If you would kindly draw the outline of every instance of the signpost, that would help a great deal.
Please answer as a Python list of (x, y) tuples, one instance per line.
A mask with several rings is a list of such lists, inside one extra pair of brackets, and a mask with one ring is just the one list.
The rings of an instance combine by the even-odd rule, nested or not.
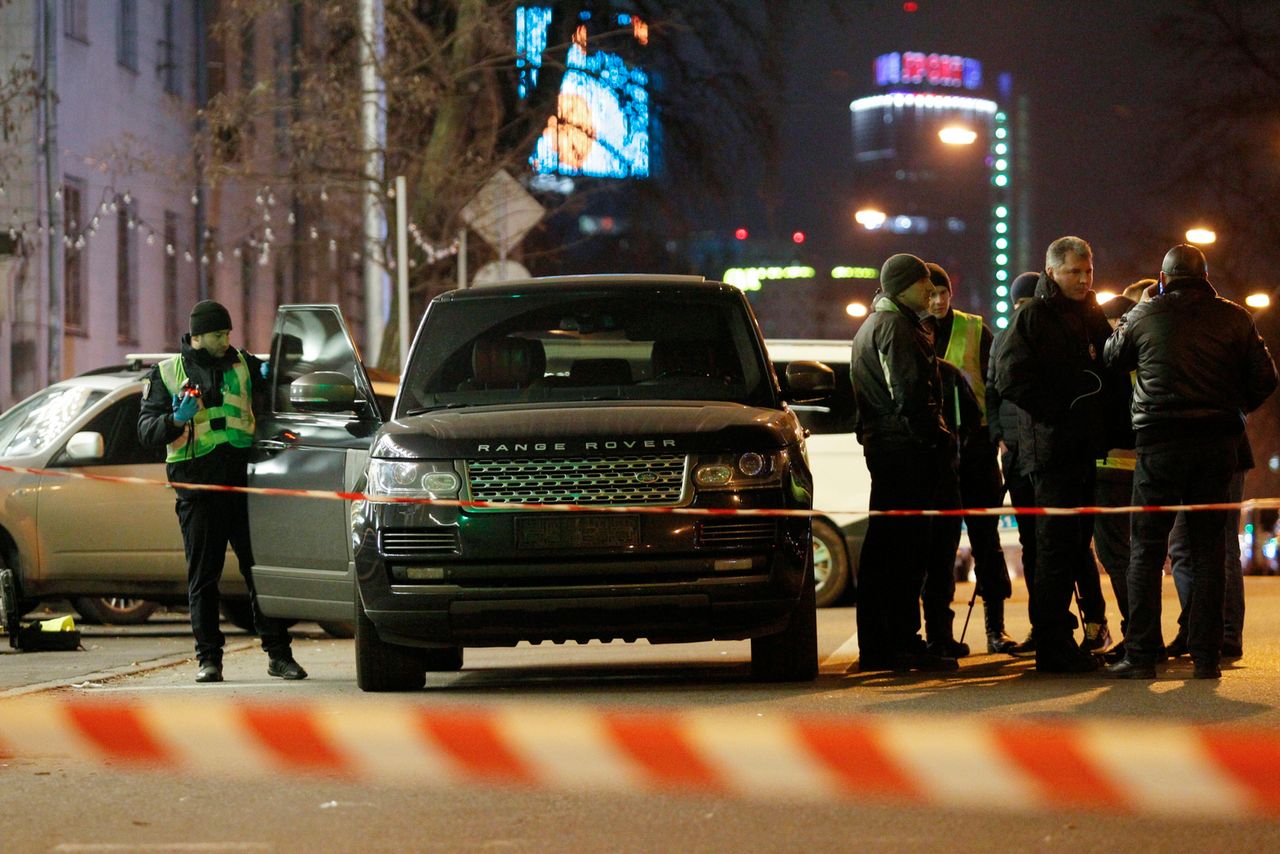
[(461, 211), (464, 221), (498, 252), (499, 260), (505, 262), (509, 251), (517, 245), (545, 213), (541, 204), (521, 186), (519, 182), (504, 170), (499, 170)]

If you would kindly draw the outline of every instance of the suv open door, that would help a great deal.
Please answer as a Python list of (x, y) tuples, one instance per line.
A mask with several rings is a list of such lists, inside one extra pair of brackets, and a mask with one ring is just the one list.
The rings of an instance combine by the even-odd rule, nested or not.
[[(268, 383), (269, 401), (258, 420), (248, 477), (252, 487), (317, 490), (327, 492), (352, 491), (364, 472), (371, 440), (384, 419), (353, 339), (337, 305), (294, 305), (279, 307), (273, 332)], [(254, 578), (260, 606), (269, 616), (322, 621), (353, 620), (354, 578), (348, 500), (268, 495), (249, 495), (249, 515), (255, 563)]]

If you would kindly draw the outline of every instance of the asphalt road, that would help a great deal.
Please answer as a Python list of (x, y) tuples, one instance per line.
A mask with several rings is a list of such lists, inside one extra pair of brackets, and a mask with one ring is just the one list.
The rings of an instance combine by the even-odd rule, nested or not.
[[(841, 803), (794, 803), (710, 797), (588, 794), (499, 789), (426, 790), (281, 777), (232, 782), (162, 773), (127, 773), (55, 759), (0, 759), (4, 848), (68, 851), (154, 850), (251, 851), (462, 850), (687, 851), (905, 850), (1234, 851), (1280, 850), (1280, 824), (1098, 814), (1010, 812), (997, 803), (967, 811)], [(1097, 676), (1036, 675), (1028, 662), (981, 654), (965, 660), (959, 673), (937, 676), (846, 673), (856, 656), (852, 608), (822, 610), (818, 626), (823, 675), (811, 686), (762, 686), (749, 681), (747, 644), (531, 646), (502, 650), (468, 650), (462, 673), (432, 675), (425, 690), (403, 700), (428, 707), (437, 704), (567, 703), (614, 708), (717, 709), (761, 716), (788, 714), (966, 716), (998, 721), (1042, 717), (1280, 727), (1280, 578), (1248, 578), (1245, 656), (1216, 683), (1190, 680), (1190, 663), (1171, 664), (1156, 682), (1112, 682)], [(225, 684), (194, 685), (189, 636), (181, 617), (168, 617), (142, 628), (85, 628), (83, 653), (0, 654), (0, 699), (37, 691), (112, 698), (217, 696), (285, 701), (291, 698), (362, 700), (354, 681), (353, 642), (329, 639), (315, 626), (299, 626), (294, 652), (312, 676), (299, 684), (270, 679), (253, 638), (230, 632)], [(1017, 598), (1008, 606), (1011, 634), (1026, 632), (1025, 602)], [(1176, 612), (1170, 584), (1165, 607), (1169, 637)], [(980, 608), (969, 631), (972, 642), (981, 624)]]

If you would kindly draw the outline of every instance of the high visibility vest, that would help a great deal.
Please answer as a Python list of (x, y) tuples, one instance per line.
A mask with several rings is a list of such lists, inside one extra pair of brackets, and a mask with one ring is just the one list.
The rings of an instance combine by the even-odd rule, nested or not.
[[(180, 435), (168, 444), (166, 462), (173, 463), (205, 456), (220, 444), (229, 443), (236, 448), (249, 448), (252, 444), (255, 426), (251, 402), (250, 372), (243, 353), (238, 353), (238, 359), (232, 370), (224, 371), (222, 377), (222, 405), (206, 408), (203, 398), (199, 399), (199, 408), (190, 423), (194, 429), (184, 429)], [(179, 395), (187, 379), (184, 361), (180, 355), (166, 360), (158, 364), (160, 375), (170, 395)], [(222, 429), (213, 429), (210, 422), (220, 418), (226, 420)]]
[(977, 398), (983, 417), (982, 423), (986, 424), (985, 380), (981, 367), (981, 356), (980, 352), (983, 321), (980, 316), (952, 310), (953, 317), (950, 336), (946, 350), (942, 357), (959, 368), (969, 382)]

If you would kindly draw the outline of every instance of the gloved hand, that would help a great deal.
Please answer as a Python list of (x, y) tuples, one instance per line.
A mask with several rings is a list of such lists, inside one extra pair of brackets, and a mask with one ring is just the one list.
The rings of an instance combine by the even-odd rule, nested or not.
[(174, 423), (180, 425), (189, 422), (195, 415), (199, 408), (199, 402), (197, 397), (188, 394), (182, 396), (177, 401), (174, 408), (172, 416)]
[(267, 361), (261, 362), (260, 374), (263, 379), (267, 379), (269, 374), (270, 365)]

